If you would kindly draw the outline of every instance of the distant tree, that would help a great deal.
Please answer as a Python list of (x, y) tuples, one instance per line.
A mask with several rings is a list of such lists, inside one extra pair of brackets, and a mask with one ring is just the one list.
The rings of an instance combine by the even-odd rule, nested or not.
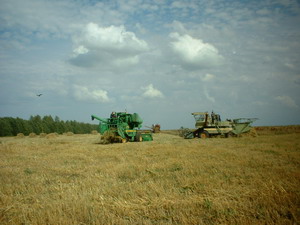
[(61, 134), (65, 132), (64, 125), (64, 121), (61, 121), (59, 117), (57, 116), (55, 116), (54, 122), (54, 126), (57, 133)]
[(32, 131), (33, 133), (33, 130), (29, 123), (29, 121), (19, 118), (16, 119), (18, 126), (18, 128), (19, 132), (17, 133), (23, 133), (25, 135), (29, 135)]
[(10, 123), (12, 129), (12, 133), (14, 136), (18, 134), (19, 133), (21, 133), (20, 125), (18, 120), (14, 118), (10, 117), (8, 119)]
[(43, 128), (45, 133), (51, 133), (56, 132), (54, 121), (51, 115), (46, 115), (48, 116), (44, 116), (42, 120)]
[(13, 135), (12, 128), (10, 123), (9, 118), (0, 118), (0, 136), (11, 136)]
[(65, 132), (73, 132), (74, 131), (72, 126), (71, 121), (67, 120), (65, 123)]
[(34, 133), (39, 134), (42, 132), (43, 132), (42, 120), (40, 116), (38, 115), (34, 116), (30, 116), (29, 123), (30, 124), (32, 128)]
[(54, 120), (57, 124), (58, 123), (60, 122), (60, 118), (57, 116), (56, 115)]
[(35, 116), (30, 116), (29, 120), (25, 120), (17, 117), (17, 118), (8, 117), (0, 118), (0, 136), (9, 136), (16, 135), (19, 133), (23, 133), (27, 135), (32, 132), (39, 134), (42, 132), (48, 133), (55, 132), (59, 133), (70, 132), (77, 134), (89, 133), (93, 130), (97, 129), (97, 125), (85, 123), (78, 122), (74, 120), (71, 121), (67, 120), (66, 122), (59, 119), (58, 115), (53, 119), (52, 115), (47, 115), (42, 118), (39, 114)]

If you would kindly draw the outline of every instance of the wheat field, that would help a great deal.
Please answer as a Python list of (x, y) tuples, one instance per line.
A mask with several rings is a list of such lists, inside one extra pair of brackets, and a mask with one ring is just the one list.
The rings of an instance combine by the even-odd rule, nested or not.
[(258, 129), (258, 137), (195, 139), (186, 140), (169, 132), (154, 134), (154, 142), (147, 142), (100, 145), (100, 135), (56, 135), (45, 137), (0, 137), (0, 224), (14, 225), (59, 224), (165, 224), (300, 224), (300, 132), (275, 132)]

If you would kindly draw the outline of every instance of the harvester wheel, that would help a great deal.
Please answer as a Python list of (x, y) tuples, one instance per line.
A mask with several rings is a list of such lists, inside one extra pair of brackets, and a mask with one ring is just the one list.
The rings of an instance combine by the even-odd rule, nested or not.
[(138, 132), (135, 138), (137, 142), (142, 142), (143, 141), (142, 137), (143, 136), (139, 133)]
[(126, 143), (127, 141), (127, 139), (126, 138), (122, 138), (121, 142), (122, 140), (122, 143)]
[(141, 135), (138, 140), (140, 142), (144, 141), (143, 140)]
[(233, 131), (232, 133), (231, 131), (227, 133), (226, 136), (228, 138), (230, 138), (234, 136)]
[(202, 139), (209, 138), (209, 133), (206, 131), (204, 131), (200, 133), (200, 136)]

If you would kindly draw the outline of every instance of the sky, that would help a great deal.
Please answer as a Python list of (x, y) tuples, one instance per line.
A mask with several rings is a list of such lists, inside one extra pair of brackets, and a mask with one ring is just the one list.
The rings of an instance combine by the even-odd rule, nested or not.
[(300, 0), (292, 0), (147, 0), (0, 0), (0, 117), (16, 117), (27, 119), (32, 115), (48, 115), (57, 116), (62, 120), (71, 120), (98, 124), (90, 119), (92, 114), (106, 118), (113, 111), (119, 112), (138, 113), (144, 121), (144, 127), (159, 123), (163, 129), (194, 128), (193, 112), (213, 112), (221, 114), (221, 119), (246, 118), (260, 118), (252, 125), (257, 126), (267, 126), (300, 124)]

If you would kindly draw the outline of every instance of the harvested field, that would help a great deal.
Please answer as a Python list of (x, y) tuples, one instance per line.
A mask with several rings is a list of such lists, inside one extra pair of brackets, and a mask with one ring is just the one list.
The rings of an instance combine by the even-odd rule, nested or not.
[(281, 132), (269, 129), (257, 129), (258, 137), (195, 139), (187, 140), (175, 135), (177, 131), (170, 131), (154, 134), (154, 142), (147, 142), (99, 145), (100, 135), (91, 134), (83, 135), (60, 135), (53, 139), (41, 138), (16, 138), (12, 137), (0, 138), (0, 224), (145, 224), (300, 224), (300, 133), (293, 127), (294, 132)]

